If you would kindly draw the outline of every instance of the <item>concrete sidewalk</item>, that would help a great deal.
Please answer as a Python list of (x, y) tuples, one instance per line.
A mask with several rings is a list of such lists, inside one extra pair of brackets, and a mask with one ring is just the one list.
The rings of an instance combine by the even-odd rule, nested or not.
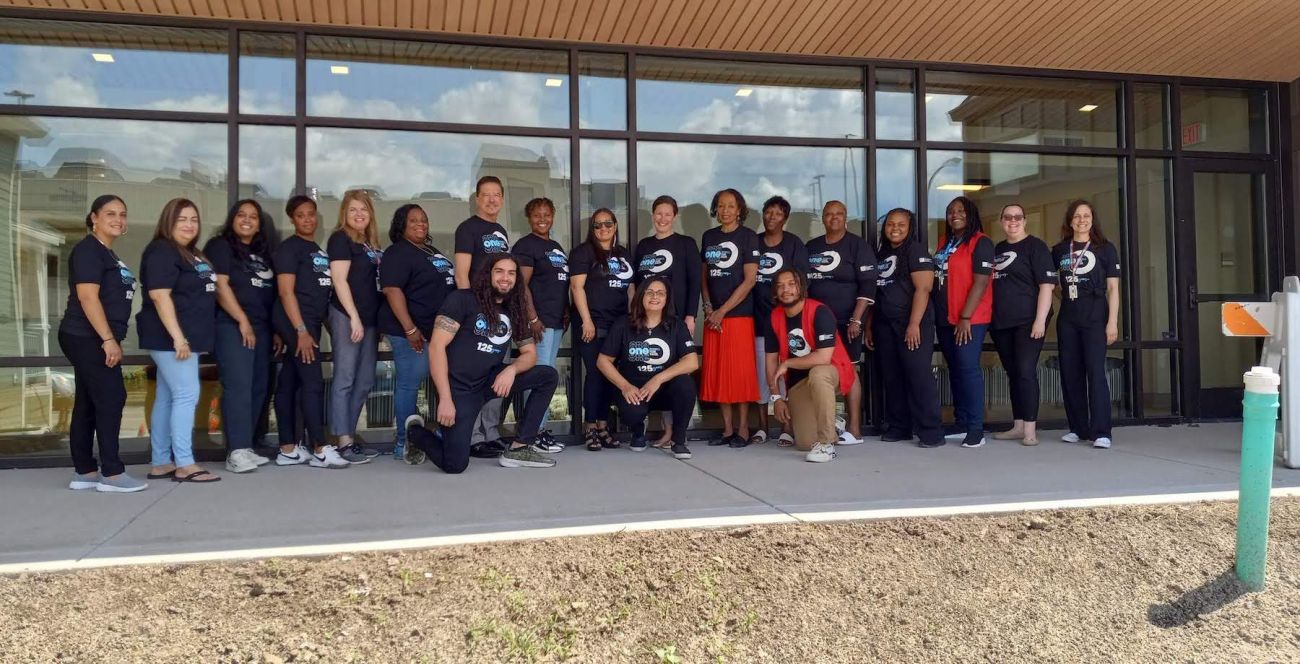
[[(156, 481), (143, 493), (122, 495), (67, 490), (71, 469), (0, 470), (0, 565), (314, 545), (330, 545), (467, 534), (706, 517), (784, 515), (793, 513), (970, 505), (1236, 490), (1240, 423), (1122, 428), (1115, 431), (1115, 449), (1101, 450), (1059, 442), (1060, 431), (1045, 431), (1037, 448), (992, 439), (983, 449), (962, 449), (955, 445), (927, 451), (910, 444), (872, 442), (839, 450), (838, 459), (830, 464), (807, 464), (800, 453), (771, 443), (740, 450), (693, 444), (694, 460), (682, 462), (654, 449), (636, 455), (625, 448), (592, 453), (574, 445), (558, 456), (555, 469), (503, 469), (493, 461), (474, 459), (465, 475), (445, 476), (428, 463), (414, 468), (384, 456), (369, 464), (341, 470), (267, 466), (249, 475), (229, 475), (220, 464), (208, 464), (224, 481), (209, 486)], [(1275, 487), (1300, 487), (1300, 471), (1276, 466)], [(148, 468), (134, 466), (131, 471), (141, 478)]]

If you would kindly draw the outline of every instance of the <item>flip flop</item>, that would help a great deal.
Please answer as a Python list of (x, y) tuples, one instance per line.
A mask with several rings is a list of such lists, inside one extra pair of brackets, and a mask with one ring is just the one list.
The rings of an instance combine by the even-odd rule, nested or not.
[[(200, 470), (183, 477), (181, 476), (174, 476), (172, 479), (173, 482), (184, 483), (212, 483), (221, 481), (221, 478), (213, 474), (206, 470)], [(195, 479), (207, 476), (215, 479)]]
[(151, 472), (146, 475), (146, 478), (151, 480), (168, 479), (175, 477), (175, 469), (161, 473), (153, 473)]

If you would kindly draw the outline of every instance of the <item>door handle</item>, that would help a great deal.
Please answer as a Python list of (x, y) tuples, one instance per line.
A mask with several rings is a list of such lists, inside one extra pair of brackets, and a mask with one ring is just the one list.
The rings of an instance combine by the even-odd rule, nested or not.
[(1196, 310), (1198, 306), (1198, 290), (1195, 284), (1188, 286), (1188, 310)]

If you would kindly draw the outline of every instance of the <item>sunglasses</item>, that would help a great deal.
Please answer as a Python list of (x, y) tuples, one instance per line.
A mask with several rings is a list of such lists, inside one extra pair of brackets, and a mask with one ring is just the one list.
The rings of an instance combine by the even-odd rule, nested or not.
[(616, 225), (615, 221), (609, 220), (611, 221), (593, 221), (591, 225), (593, 228), (600, 229), (610, 228)]

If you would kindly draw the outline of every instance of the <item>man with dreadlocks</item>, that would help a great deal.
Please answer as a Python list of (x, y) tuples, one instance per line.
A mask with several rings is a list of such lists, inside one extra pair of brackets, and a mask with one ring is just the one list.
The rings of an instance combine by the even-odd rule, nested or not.
[[(435, 321), (433, 335), (429, 344), (431, 372), (437, 393), (436, 419), (442, 430), (441, 439), (425, 428), (422, 416), (412, 414), (405, 423), (408, 445), (404, 458), (410, 465), (420, 464), (426, 456), (445, 473), (462, 473), (469, 463), (472, 426), (488, 399), (507, 398), (529, 391), (518, 428), (520, 435), (498, 459), (502, 467), (551, 467), (556, 462), (531, 448), (559, 380), (555, 368), (537, 364), (537, 353), (528, 320), (522, 282), (518, 277), (518, 263), (511, 254), (492, 256), (473, 277), (470, 289), (456, 291), (447, 297)], [(501, 363), (513, 339), (520, 355), (510, 364)]]

